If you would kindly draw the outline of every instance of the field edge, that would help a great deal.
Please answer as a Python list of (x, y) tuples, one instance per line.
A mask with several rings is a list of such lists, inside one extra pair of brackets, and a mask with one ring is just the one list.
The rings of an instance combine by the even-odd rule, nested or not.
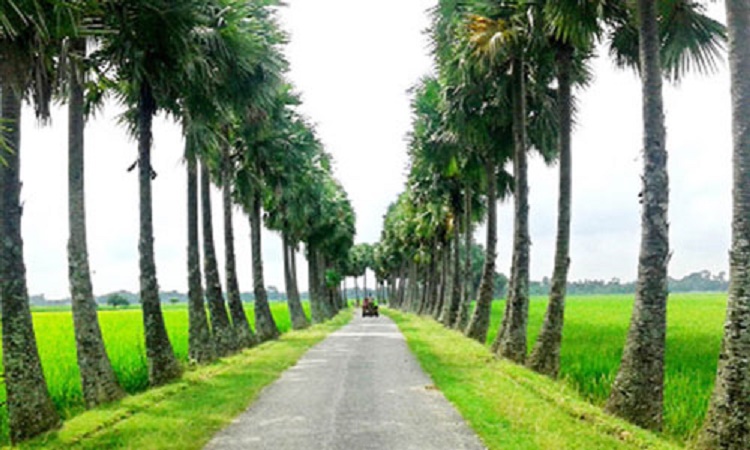
[(455, 331), (447, 329), (433, 319), (384, 308), (384, 313), (395, 321), (422, 367), (432, 379), (435, 385), (456, 408), (489, 449), (542, 449), (547, 448), (568, 449), (674, 449), (680, 446), (653, 433), (606, 414), (603, 410), (587, 402), (573, 389), (560, 381), (554, 381), (522, 367), (497, 358), (487, 348)]

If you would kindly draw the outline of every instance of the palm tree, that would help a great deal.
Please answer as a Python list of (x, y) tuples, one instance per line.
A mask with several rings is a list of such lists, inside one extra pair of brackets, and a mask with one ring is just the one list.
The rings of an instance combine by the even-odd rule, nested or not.
[(233, 206), (232, 191), (234, 176), (234, 170), (228, 146), (223, 146), (222, 153), (222, 194), (224, 218), (225, 264), (225, 272), (227, 295), (227, 301), (231, 315), (233, 329), (241, 347), (252, 347), (255, 343), (256, 339), (245, 314), (243, 304), (241, 300), (237, 276), (234, 246), (234, 237), (232, 221), (232, 215)]
[(711, 68), (723, 42), (724, 30), (720, 24), (702, 15), (702, 7), (692, 2), (658, 2), (654, 0), (638, 0), (637, 15), (639, 46), (639, 67), (642, 80), (644, 139), (644, 160), (643, 187), (640, 195), (642, 204), (641, 243), (635, 304), (620, 368), (612, 388), (606, 407), (608, 411), (646, 428), (660, 429), (662, 425), (664, 357), (666, 331), (667, 267), (670, 256), (668, 234), (668, 183), (666, 138), (662, 94), (662, 75), (677, 77), (688, 68), (691, 58), (698, 68)]
[(86, 36), (74, 36), (70, 43), (68, 76), (67, 80), (69, 92), (68, 101), (69, 122), (68, 167), (68, 198), (69, 242), (68, 247), (69, 277), (76, 344), (77, 360), (80, 373), (83, 393), (87, 406), (91, 407), (120, 398), (124, 393), (117, 381), (105, 348), (97, 316), (97, 305), (94, 297), (90, 274), (87, 247), (84, 184), (84, 95), (86, 46)]
[(594, 41), (601, 34), (601, 18), (610, 14), (607, 10), (613, 8), (608, 2), (589, 2), (583, 5), (557, 1), (547, 1), (543, 6), (543, 15), (547, 24), (550, 44), (555, 54), (556, 79), (558, 84), (557, 97), (557, 115), (559, 134), (557, 144), (557, 152), (559, 156), (559, 186), (557, 232), (553, 273), (548, 305), (543, 324), (535, 345), (529, 358), (528, 365), (531, 369), (552, 377), (557, 377), (559, 370), (566, 291), (570, 261), (570, 244), (572, 159), (571, 140), (573, 117), (573, 106), (572, 87), (575, 82), (582, 83), (587, 80), (575, 72), (576, 66), (588, 59), (591, 55), (590, 50)]
[(487, 185), (487, 212), (486, 253), (479, 293), (475, 308), (465, 331), (465, 335), (482, 343), (485, 342), (489, 324), (491, 303), (494, 295), (494, 280), (497, 240), (497, 202), (498, 198), (497, 191), (497, 167), (494, 157), (488, 155), (484, 162), (485, 174)]
[(105, 34), (99, 56), (117, 71), (121, 97), (131, 109), (128, 115), (132, 129), (138, 138), (138, 152), (140, 215), (139, 263), (140, 269), (140, 294), (143, 315), (150, 384), (159, 385), (179, 376), (183, 370), (176, 358), (167, 334), (159, 300), (155, 261), (154, 263), (151, 183), (156, 174), (151, 165), (152, 123), (154, 115), (161, 110), (176, 112), (182, 89), (190, 83), (191, 63), (201, 51), (192, 36), (208, 24), (203, 14), (205, 3), (197, 0), (115, 0), (103, 4), (105, 26), (117, 32)]
[(264, 280), (262, 255), (261, 246), (261, 193), (256, 191), (251, 195), (248, 213), (250, 217), (252, 261), (255, 301), (254, 309), (255, 307), (256, 332), (260, 342), (277, 338), (280, 334), (270, 310)]
[(727, 317), (724, 327), (724, 335), (717, 373), (716, 383), (704, 427), (699, 440), (699, 447), (707, 449), (717, 449), (738, 450), (750, 447), (750, 372), (747, 367), (750, 356), (750, 334), (747, 327), (750, 322), (750, 292), (748, 288), (750, 277), (750, 214), (750, 136), (747, 132), (750, 127), (750, 54), (746, 43), (750, 41), (750, 3), (746, 0), (727, 0), (726, 4), (729, 39), (729, 57), (732, 88), (732, 100), (734, 147), (733, 159), (734, 169), (732, 246), (730, 260), (731, 271)]
[(37, 348), (28, 298), (21, 231), (20, 166), (21, 109), (23, 97), (32, 89), (38, 114), (42, 118), (48, 117), (49, 87), (46, 60), (37, 61), (33, 58), (45, 58), (50, 44), (50, 37), (44, 12), (51, 13), (54, 5), (30, 0), (18, 0), (0, 5), (1, 28), (0, 35), (0, 117), (4, 125), (0, 128), (3, 163), (0, 167), (0, 239), (5, 247), (0, 254), (0, 306), (2, 314), (2, 333), (4, 374), (11, 441), (15, 443), (58, 426), (60, 420), (49, 395)]
[(213, 233), (210, 192), (211, 185), (209, 171), (204, 160), (201, 165), (200, 180), (204, 261), (204, 273), (206, 289), (206, 294), (215, 346), (219, 356), (225, 356), (237, 350), (239, 346), (227, 312), (219, 276), (213, 238)]
[(199, 363), (205, 363), (214, 360), (216, 356), (216, 352), (211, 336), (205, 306), (201, 275), (198, 223), (198, 172), (195, 152), (191, 147), (192, 137), (187, 135), (186, 140), (187, 180), (188, 247), (187, 251), (188, 275), (189, 327), (189, 358)]

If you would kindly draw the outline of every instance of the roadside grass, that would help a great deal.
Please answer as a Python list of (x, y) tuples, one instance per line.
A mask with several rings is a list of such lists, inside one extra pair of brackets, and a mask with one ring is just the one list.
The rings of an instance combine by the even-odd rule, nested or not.
[(668, 449), (677, 447), (653, 434), (606, 414), (599, 408), (583, 400), (575, 390), (560, 382), (556, 382), (516, 365), (495, 358), (487, 348), (429, 319), (386, 308), (385, 313), (395, 321), (406, 337), (407, 343), (435, 384), (456, 407), (489, 449)]
[[(63, 419), (69, 419), (85, 410), (76, 355), (72, 315), (70, 309), (48, 308), (42, 311), (34, 311), (32, 315), (40, 357), (51, 397)], [(127, 393), (132, 394), (148, 389), (148, 375), (145, 351), (142, 315), (140, 308), (115, 310), (102, 308), (99, 312), (99, 319), (106, 348), (118, 380)], [(177, 358), (184, 364), (188, 364), (188, 314), (186, 305), (172, 305), (162, 305), (168, 334)], [(286, 302), (271, 302), (272, 314), (281, 332), (290, 331), (291, 325)], [(0, 409), (0, 444), (8, 442), (7, 408), (3, 405)], [(254, 304), (249, 303), (244, 305), (247, 317), (254, 330), (255, 322), (253, 310)], [(5, 387), (0, 383), (0, 403), (5, 401)], [(303, 306), (309, 315), (309, 304), (304, 302)]]
[[(719, 293), (670, 294), (667, 317), (668, 322), (665, 367), (664, 435), (677, 441), (688, 442), (695, 438), (703, 422), (714, 383), (720, 348), (726, 309), (726, 294)], [(561, 358), (560, 378), (581, 393), (585, 399), (600, 407), (604, 405), (619, 367), (633, 306), (633, 295), (608, 295), (604, 296), (572, 296), (567, 299)], [(528, 346), (530, 352), (539, 333), (547, 305), (547, 297), (533, 297), (529, 309)], [(493, 303), (488, 346), (494, 339), (504, 312), (505, 301), (497, 301)]]
[(62, 428), (23, 444), (19, 448), (74, 448), (89, 449), (112, 448), (175, 449), (201, 449), (215, 433), (226, 426), (256, 398), (261, 389), (278, 378), (283, 371), (290, 367), (311, 347), (348, 322), (352, 316), (352, 310), (345, 310), (332, 320), (305, 330), (286, 333), (279, 338), (207, 366), (197, 366), (186, 372), (180, 380), (81, 414), (65, 422)]

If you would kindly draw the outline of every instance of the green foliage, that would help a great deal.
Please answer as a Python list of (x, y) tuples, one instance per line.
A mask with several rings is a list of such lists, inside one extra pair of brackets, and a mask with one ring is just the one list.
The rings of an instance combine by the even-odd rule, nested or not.
[(107, 299), (107, 304), (115, 308), (122, 306), (122, 307), (126, 307), (130, 305), (130, 302), (121, 295), (119, 294), (111, 294)]
[(332, 269), (325, 270), (325, 280), (326, 286), (331, 289), (335, 288), (341, 284), (342, 278), (341, 274), (337, 271)]

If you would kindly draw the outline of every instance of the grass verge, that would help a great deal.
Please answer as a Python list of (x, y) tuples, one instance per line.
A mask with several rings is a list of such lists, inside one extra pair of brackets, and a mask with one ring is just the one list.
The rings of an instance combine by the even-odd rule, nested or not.
[(503, 360), (496, 359), (486, 347), (452, 330), (448, 330), (433, 320), (385, 308), (385, 313), (395, 321), (405, 336), (410, 348), (435, 384), (456, 407), (489, 449), (672, 449), (678, 447), (656, 435), (608, 415), (599, 408), (582, 400), (579, 394), (561, 382), (556, 382)]
[(264, 387), (278, 378), (282, 372), (294, 364), (308, 349), (351, 320), (352, 313), (349, 309), (330, 321), (305, 330), (286, 333), (280, 338), (207, 366), (201, 366), (189, 371), (178, 381), (94, 410), (88, 411), (66, 422), (61, 429), (23, 444), (20, 448), (76, 448), (89, 449), (112, 448), (177, 449), (201, 449), (215, 433), (229, 424), (233, 418), (246, 409)]

